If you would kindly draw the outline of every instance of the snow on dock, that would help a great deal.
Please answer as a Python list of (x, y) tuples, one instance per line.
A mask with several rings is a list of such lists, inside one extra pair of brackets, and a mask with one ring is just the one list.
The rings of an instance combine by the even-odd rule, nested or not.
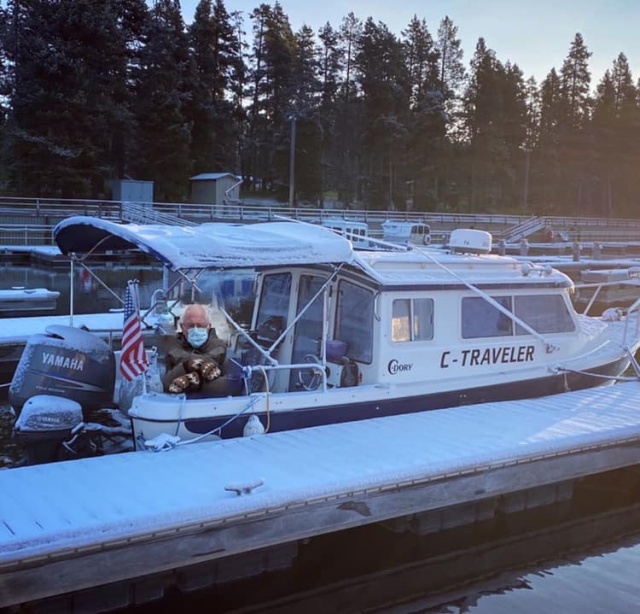
[[(103, 548), (106, 544), (156, 535), (206, 523), (226, 523), (240, 519), (247, 520), (276, 509), (281, 511), (358, 493), (364, 495), (407, 484), (444, 479), (508, 465), (525, 465), (534, 461), (640, 441), (640, 381), (528, 400), (482, 404), (217, 442), (182, 446), (167, 452), (138, 452), (0, 471), (0, 572), (23, 559), (51, 556), (64, 551)], [(233, 490), (261, 483), (250, 495), (237, 496)], [(602, 467), (584, 468), (584, 475), (601, 471)]]

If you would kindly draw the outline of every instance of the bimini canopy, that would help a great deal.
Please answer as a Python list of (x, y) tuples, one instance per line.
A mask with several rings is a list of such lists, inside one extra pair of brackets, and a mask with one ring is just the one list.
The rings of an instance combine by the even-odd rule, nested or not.
[(187, 269), (252, 267), (276, 265), (350, 262), (352, 255), (352, 246), (348, 240), (323, 227), (293, 222), (269, 222), (244, 225), (220, 223), (209, 223), (196, 226), (180, 226), (123, 224), (92, 217), (76, 216), (64, 220), (55, 227), (53, 233), (54, 239), (63, 254), (103, 254), (108, 251), (132, 250), (137, 249), (154, 257), (172, 270)]

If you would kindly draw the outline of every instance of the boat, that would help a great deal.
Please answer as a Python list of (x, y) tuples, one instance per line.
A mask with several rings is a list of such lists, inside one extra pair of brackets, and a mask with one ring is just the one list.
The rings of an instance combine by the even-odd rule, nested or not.
[[(136, 450), (159, 449), (184, 443), (287, 430), (494, 401), (537, 397), (615, 383), (631, 365), (640, 374), (634, 355), (640, 346), (638, 304), (599, 318), (577, 313), (571, 299), (574, 285), (569, 276), (551, 267), (491, 254), (491, 234), (472, 228), (452, 231), (447, 247), (398, 245), (393, 249), (357, 250), (348, 239), (323, 226), (290, 221), (247, 224), (205, 224), (195, 227), (125, 224), (83, 216), (67, 218), (56, 226), (53, 236), (62, 253), (85, 261), (88, 254), (140, 250), (156, 258), (181, 279), (197, 285), (200, 275), (218, 272), (227, 277), (233, 269), (256, 272), (250, 321), (243, 327), (216, 297), (211, 298), (229, 326), (222, 396), (202, 398), (195, 394), (170, 394), (148, 387), (134, 394), (125, 408), (116, 394), (113, 399), (129, 417)], [(106, 348), (92, 347), (95, 369), (89, 369), (74, 343), (82, 347), (92, 345), (57, 328), (48, 340), (42, 335), (24, 366), (20, 364), (10, 390), (18, 414), (33, 396), (52, 395), (95, 405), (92, 390), (98, 390), (99, 403), (108, 403), (113, 390), (121, 390), (117, 361)], [(47, 354), (46, 360), (34, 360), (36, 349)], [(32, 365), (45, 363), (47, 367), (33, 370)]]
[(22, 286), (14, 286), (7, 289), (0, 289), (0, 314), (23, 314), (27, 312), (47, 313), (55, 311), (57, 307), (57, 303), (60, 293), (56, 291), (49, 290), (45, 288), (29, 288)]

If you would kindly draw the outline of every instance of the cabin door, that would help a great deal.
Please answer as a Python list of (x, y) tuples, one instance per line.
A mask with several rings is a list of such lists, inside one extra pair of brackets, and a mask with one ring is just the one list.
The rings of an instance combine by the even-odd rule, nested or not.
[[(320, 291), (328, 278), (315, 275), (303, 274), (299, 277), (299, 281), (296, 306), (296, 317), (304, 311), (294, 326), (291, 363), (319, 362), (321, 357), (321, 346), (323, 334), (324, 308), (324, 298), (325, 292)], [(313, 372), (308, 370), (291, 369), (289, 390), (299, 390), (317, 387), (320, 383), (319, 377), (313, 377)]]

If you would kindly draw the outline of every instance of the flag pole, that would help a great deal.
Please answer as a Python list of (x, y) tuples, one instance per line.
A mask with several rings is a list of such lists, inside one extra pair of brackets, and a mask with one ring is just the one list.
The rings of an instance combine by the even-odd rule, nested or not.
[[(142, 326), (142, 321), (140, 315), (141, 311), (140, 307), (139, 288), (139, 280), (135, 279), (130, 281), (127, 283), (131, 284), (130, 290), (132, 295), (137, 316), (140, 322), (140, 326)], [(147, 369), (141, 374), (142, 380), (142, 393), (147, 395)], [(146, 355), (146, 348), (145, 350), (144, 350)]]

